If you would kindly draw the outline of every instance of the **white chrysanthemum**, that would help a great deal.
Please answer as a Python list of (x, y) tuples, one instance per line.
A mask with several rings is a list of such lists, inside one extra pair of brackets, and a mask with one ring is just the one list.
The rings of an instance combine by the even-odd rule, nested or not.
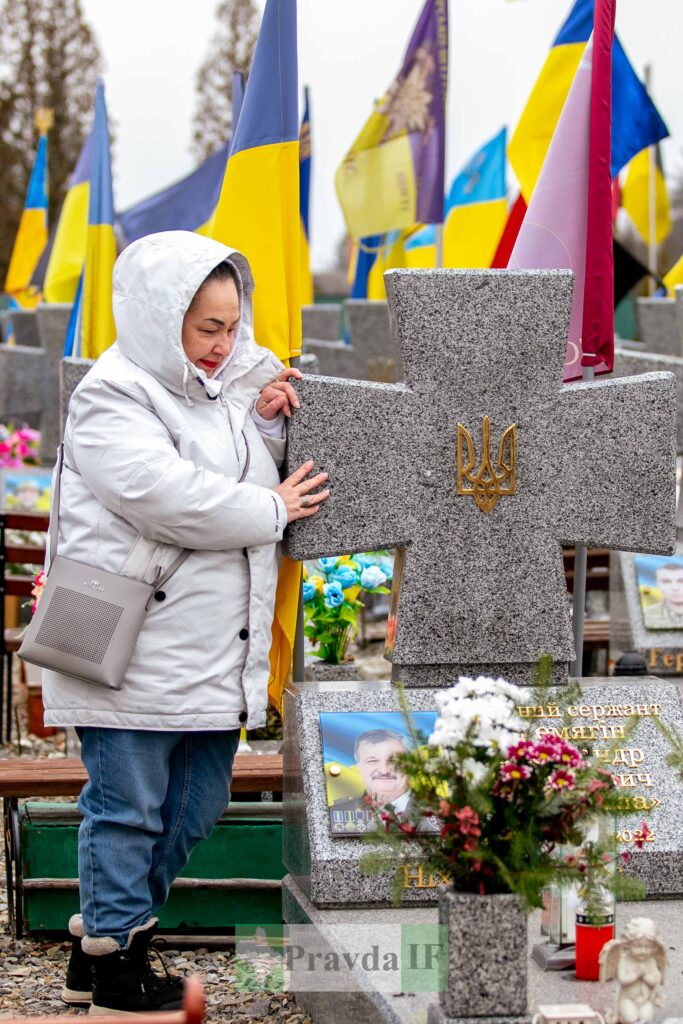
[(437, 702), (440, 713), (429, 741), (430, 745), (453, 748), (468, 736), (475, 746), (487, 750), (503, 749), (517, 740), (523, 732), (522, 724), (516, 713), (517, 704), (528, 699), (524, 690), (502, 679), (460, 677), (456, 685), (437, 695)]

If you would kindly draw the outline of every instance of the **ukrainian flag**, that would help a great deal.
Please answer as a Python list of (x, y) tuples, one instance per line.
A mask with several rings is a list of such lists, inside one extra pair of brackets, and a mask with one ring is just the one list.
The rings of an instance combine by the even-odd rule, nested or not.
[(41, 132), (25, 203), (11, 255), (5, 286), (5, 290), (20, 307), (34, 307), (40, 299), (40, 292), (30, 287), (32, 276), (48, 240), (47, 218), (48, 212), (47, 138), (46, 130)]
[(92, 359), (98, 358), (115, 340), (116, 333), (112, 307), (112, 285), (113, 269), (116, 258), (116, 244), (114, 232), (114, 210), (108, 123), (103, 80), (98, 80), (95, 99), (95, 116), (92, 141), (92, 156), (85, 263), (67, 334), (65, 353)]
[[(301, 291), (298, 90), (296, 0), (267, 0), (259, 35), (227, 166), (214, 226), (214, 237), (246, 254), (255, 280), (254, 305), (254, 329), (257, 342), (271, 349), (284, 363), (301, 353)], [(291, 669), (300, 591), (301, 565), (283, 557), (279, 572), (270, 660), (269, 696), (273, 704), (280, 709), (285, 685)]]
[(69, 189), (62, 205), (45, 275), (44, 292), (46, 301), (52, 303), (73, 303), (84, 264), (88, 229), (89, 185), (92, 160), (92, 134), (85, 140), (69, 185)]
[(405, 247), (406, 239), (411, 232), (397, 230), (381, 235), (369, 236), (361, 239), (354, 248), (351, 298), (364, 298), (377, 301), (385, 301), (387, 297), (384, 281), (384, 273), (391, 269), (401, 269), (407, 266)]
[(309, 89), (306, 87), (304, 91), (305, 98), (304, 109), (299, 137), (300, 147), (299, 160), (300, 190), (301, 240), (301, 275), (302, 303), (306, 305), (314, 303), (313, 280), (310, 267), (310, 190), (312, 155)]
[[(506, 129), (503, 129), (477, 152), (453, 181), (445, 205), (443, 266), (450, 268), (490, 268), (507, 221), (506, 178)], [(410, 237), (406, 243), (406, 262), (409, 267), (428, 268), (436, 267), (436, 227), (429, 225)]]
[[(622, 204), (645, 243), (658, 245), (664, 241), (669, 234), (672, 227), (669, 198), (660, 160), (659, 147), (657, 147), (656, 156), (652, 161), (650, 148), (644, 150), (633, 158), (629, 165), (622, 192)], [(650, 236), (650, 190), (652, 163), (654, 163), (655, 235), (653, 240)]]
[[(594, 0), (577, 0), (555, 40), (508, 147), (508, 155), (527, 205), (532, 194), (563, 107), (593, 26), (594, 14)], [(616, 35), (613, 46), (612, 75), (612, 178), (642, 149), (658, 142), (670, 133), (630, 63)]]
[(203, 162), (198, 168), (185, 178), (128, 209), (118, 215), (118, 221), (127, 244), (145, 235), (168, 230), (187, 230), (210, 235), (222, 185), (230, 144), (227, 143)]

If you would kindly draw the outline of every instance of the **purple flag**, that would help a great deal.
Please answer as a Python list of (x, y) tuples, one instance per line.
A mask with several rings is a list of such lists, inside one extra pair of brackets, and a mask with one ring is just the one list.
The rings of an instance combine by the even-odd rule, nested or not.
[(376, 106), (337, 172), (335, 179), (337, 192), (350, 234), (355, 239), (412, 226), (416, 223), (442, 223), (444, 215), (445, 108), (448, 72), (448, 0), (426, 0), (407, 49), (401, 69), (386, 93)]

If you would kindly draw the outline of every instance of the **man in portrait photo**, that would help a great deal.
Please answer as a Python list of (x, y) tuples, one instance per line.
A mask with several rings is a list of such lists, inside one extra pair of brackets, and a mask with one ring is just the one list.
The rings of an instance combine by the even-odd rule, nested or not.
[(648, 629), (683, 629), (683, 564), (670, 560), (665, 562), (656, 569), (656, 586), (662, 594), (662, 600), (651, 605), (643, 610), (644, 625)]
[[(410, 810), (411, 794), (407, 777), (393, 765), (393, 759), (396, 755), (410, 751), (407, 739), (403, 734), (395, 730), (379, 728), (364, 731), (357, 736), (354, 745), (354, 760), (365, 786), (365, 791), (383, 806), (389, 805), (399, 817), (406, 816)], [(348, 834), (364, 832), (375, 827), (373, 812), (361, 796), (339, 798), (330, 806), (330, 817), (333, 832)], [(433, 829), (439, 825), (432, 823), (432, 819), (426, 819), (421, 828)]]

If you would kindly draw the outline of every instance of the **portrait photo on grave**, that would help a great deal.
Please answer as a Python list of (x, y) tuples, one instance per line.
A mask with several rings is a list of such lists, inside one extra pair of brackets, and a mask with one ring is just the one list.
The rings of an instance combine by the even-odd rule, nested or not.
[[(411, 795), (408, 778), (392, 763), (396, 755), (413, 749), (413, 743), (402, 714), (398, 712), (321, 712), (319, 716), (322, 739), (323, 762), (331, 835), (347, 837), (376, 830), (376, 816), (365, 795), (384, 807), (389, 806), (397, 816), (399, 822), (410, 813)], [(433, 730), (437, 712), (418, 712), (413, 714), (414, 724), (424, 743)], [(441, 823), (437, 817), (424, 818), (418, 827), (420, 831), (439, 831)]]
[(0, 469), (0, 508), (25, 512), (31, 511), (48, 512), (50, 507), (51, 470), (37, 467), (25, 467), (27, 468)]
[(635, 558), (636, 574), (639, 598), (644, 627), (651, 630), (670, 630), (683, 629), (683, 555), (665, 556), (652, 556), (640, 555)]

